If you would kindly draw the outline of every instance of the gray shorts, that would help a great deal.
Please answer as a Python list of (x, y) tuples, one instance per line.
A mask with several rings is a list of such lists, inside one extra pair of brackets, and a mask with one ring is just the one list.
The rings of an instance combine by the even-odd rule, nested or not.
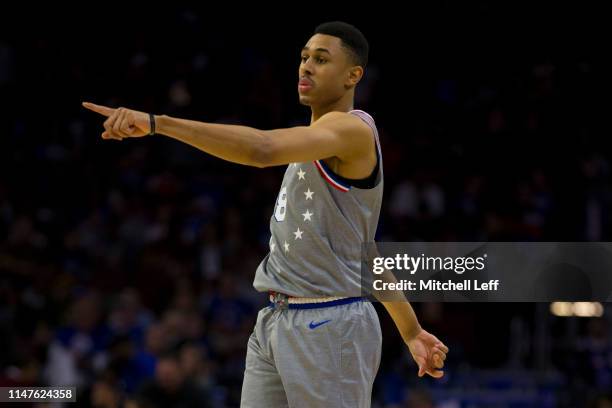
[(306, 407), (311, 408), (323, 407), (328, 408), (343, 407), (360, 408), (370, 407), (373, 382), (380, 363), (382, 336), (377, 313), (369, 301), (358, 301), (350, 304), (310, 309), (284, 309), (267, 307), (259, 311), (254, 331), (249, 338), (241, 400), (241, 407), (248, 408)]

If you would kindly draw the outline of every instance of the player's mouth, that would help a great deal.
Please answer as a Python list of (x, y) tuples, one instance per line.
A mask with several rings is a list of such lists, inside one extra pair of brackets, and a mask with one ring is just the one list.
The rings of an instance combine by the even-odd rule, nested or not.
[(313, 88), (314, 84), (310, 79), (304, 77), (299, 80), (298, 85), (298, 91), (301, 93), (310, 91)]

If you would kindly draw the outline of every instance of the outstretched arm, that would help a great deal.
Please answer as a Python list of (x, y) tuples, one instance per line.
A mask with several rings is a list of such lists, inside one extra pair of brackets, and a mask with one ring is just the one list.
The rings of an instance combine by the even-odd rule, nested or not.
[[(165, 135), (188, 144), (212, 155), (231, 162), (259, 167), (263, 167), (335, 157), (341, 160), (347, 160), (364, 155), (371, 149), (371, 129), (356, 116), (341, 112), (330, 112), (310, 126), (301, 126), (283, 129), (263, 130), (245, 126), (218, 124), (175, 118), (165, 115), (155, 116), (156, 133)], [(101, 138), (121, 140), (128, 137), (142, 137), (150, 133), (150, 122), (148, 113), (122, 108), (116, 109), (84, 102), (82, 106), (107, 117)]]

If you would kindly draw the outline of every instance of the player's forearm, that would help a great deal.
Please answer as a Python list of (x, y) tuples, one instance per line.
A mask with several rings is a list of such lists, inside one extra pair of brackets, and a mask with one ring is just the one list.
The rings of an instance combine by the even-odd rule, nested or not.
[(243, 126), (208, 123), (176, 118), (164, 115), (156, 117), (156, 133), (165, 135), (190, 145), (212, 155), (231, 162), (247, 165), (262, 167), (265, 163), (264, 156), (266, 139), (264, 131), (249, 127)]
[[(394, 322), (404, 341), (412, 339), (421, 329), (418, 319), (412, 307), (402, 291), (374, 291), (373, 295), (382, 303)], [(384, 282), (389, 283), (397, 282), (395, 277), (390, 271), (385, 270), (378, 278)]]
[(415, 313), (412, 307), (408, 301), (400, 302), (395, 301), (391, 302), (386, 301), (381, 302), (394, 322), (404, 341), (406, 342), (412, 339), (417, 335), (421, 328)]
[[(381, 302), (391, 317), (405, 342), (415, 337), (421, 329), (418, 319), (404, 292), (393, 290), (381, 291), (373, 290), (374, 297)], [(397, 283), (397, 280), (391, 271), (384, 269), (382, 273), (375, 277), (385, 283)], [(380, 254), (375, 244), (367, 246), (369, 259), (368, 262), (371, 271), (371, 262), (374, 257), (379, 257)]]

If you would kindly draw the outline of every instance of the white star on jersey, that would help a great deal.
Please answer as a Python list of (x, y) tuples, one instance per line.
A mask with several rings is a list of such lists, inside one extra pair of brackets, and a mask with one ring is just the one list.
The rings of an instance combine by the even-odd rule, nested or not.
[(295, 236), (296, 241), (298, 239), (302, 239), (303, 230), (302, 232), (299, 228), (299, 226), (295, 232), (293, 232)]
[(306, 200), (312, 200), (313, 198), (313, 196), (314, 192), (310, 191), (309, 187), (308, 190), (305, 192), (304, 193), (306, 197)]
[(271, 250), (271, 252), (274, 252), (276, 245), (274, 242), (271, 242), (270, 246)]
[(312, 221), (311, 218), (313, 214), (307, 209), (308, 210), (304, 213), (302, 213), (303, 217), (304, 217), (304, 221)]
[(297, 174), (298, 174), (298, 179), (301, 180), (305, 180), (305, 177), (304, 177), (306, 173), (300, 168)]
[(289, 250), (289, 245), (285, 240), (284, 243), (284, 248), (285, 252), (288, 252)]

